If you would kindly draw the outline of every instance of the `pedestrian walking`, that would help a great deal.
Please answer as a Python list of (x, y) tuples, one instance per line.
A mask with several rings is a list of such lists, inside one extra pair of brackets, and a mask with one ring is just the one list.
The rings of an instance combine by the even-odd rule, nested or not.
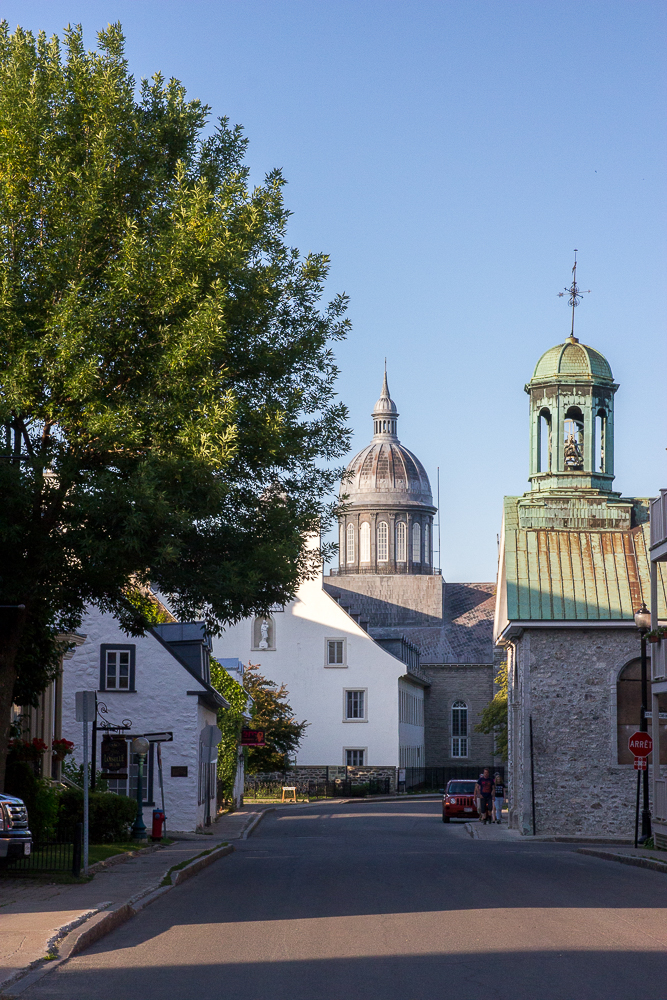
[(482, 822), (483, 820), (482, 808), (482, 804), (479, 781), (483, 778), (483, 772), (480, 772), (474, 790), (474, 794), (475, 806), (478, 816), (479, 821)]
[(479, 790), (479, 796), (481, 801), (480, 818), (483, 823), (492, 822), (492, 797), (493, 781), (490, 776), (489, 768), (485, 768), (478, 780), (477, 787)]
[(505, 788), (503, 780), (499, 772), (496, 772), (494, 777), (493, 790), (493, 818), (496, 823), (500, 824), (502, 819), (502, 811), (505, 800)]

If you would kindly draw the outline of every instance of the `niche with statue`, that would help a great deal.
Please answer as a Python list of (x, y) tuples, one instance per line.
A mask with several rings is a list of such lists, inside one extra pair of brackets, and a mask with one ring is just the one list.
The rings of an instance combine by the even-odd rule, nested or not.
[(275, 649), (275, 622), (271, 616), (257, 616), (253, 621), (252, 649), (262, 651)]

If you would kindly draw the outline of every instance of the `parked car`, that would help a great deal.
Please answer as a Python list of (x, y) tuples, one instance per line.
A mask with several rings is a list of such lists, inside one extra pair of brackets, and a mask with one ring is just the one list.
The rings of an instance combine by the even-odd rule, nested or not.
[(28, 814), (25, 804), (21, 799), (0, 793), (0, 864), (30, 855), (32, 847), (32, 836), (28, 824)]
[(452, 818), (461, 818), (470, 819), (478, 817), (474, 795), (476, 780), (451, 779), (448, 783), (443, 798), (443, 822), (447, 823)]

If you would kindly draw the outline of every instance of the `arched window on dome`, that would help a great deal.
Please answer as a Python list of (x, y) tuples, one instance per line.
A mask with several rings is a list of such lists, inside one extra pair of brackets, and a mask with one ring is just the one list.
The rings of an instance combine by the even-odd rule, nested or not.
[(407, 561), (407, 534), (405, 521), (398, 521), (396, 528), (396, 561), (403, 563)]
[(421, 530), (419, 522), (414, 522), (412, 530), (412, 559), (413, 563), (421, 563)]
[(426, 565), (430, 565), (430, 526), (427, 522), (424, 527), (424, 562)]
[(370, 526), (368, 522), (362, 522), (360, 529), (360, 538), (359, 542), (360, 554), (360, 562), (365, 563), (370, 563)]
[(551, 468), (551, 416), (550, 412), (547, 408), (543, 408), (538, 415), (538, 426), (537, 430), (538, 438), (537, 446), (538, 466), (537, 472), (548, 472)]
[(388, 538), (389, 540), (388, 526), (386, 522), (382, 521), (377, 525), (377, 558), (378, 562), (388, 562)]
[(348, 524), (346, 534), (347, 538), (346, 549), (346, 560), (348, 564), (354, 563), (355, 550), (355, 545), (354, 528), (353, 524)]
[(339, 527), (339, 567), (343, 567), (345, 562), (345, 558), (344, 539), (345, 541), (344, 529), (341, 524)]
[(583, 415), (579, 407), (573, 406), (566, 411), (564, 423), (564, 466), (566, 471), (578, 471), (584, 469), (584, 426)]

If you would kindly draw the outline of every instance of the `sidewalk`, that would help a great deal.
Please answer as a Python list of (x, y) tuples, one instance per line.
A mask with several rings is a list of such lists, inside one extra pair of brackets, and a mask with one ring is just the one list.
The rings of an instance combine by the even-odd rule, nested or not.
[[(115, 926), (130, 917), (139, 903), (158, 890), (167, 872), (174, 866), (193, 859), (202, 852), (245, 837), (261, 818), (262, 807), (253, 806), (220, 817), (212, 826), (210, 834), (171, 834), (179, 839), (171, 845), (119, 862), (108, 864), (87, 883), (68, 885), (48, 883), (48, 874), (42, 879), (0, 877), (0, 995), (18, 996), (24, 984), (17, 983), (16, 988), (7, 990), (8, 985), (41, 959), (58, 954), (58, 945), (69, 932), (79, 925), (95, 923), (95, 914), (116, 914)], [(202, 858), (202, 866), (209, 862)]]

